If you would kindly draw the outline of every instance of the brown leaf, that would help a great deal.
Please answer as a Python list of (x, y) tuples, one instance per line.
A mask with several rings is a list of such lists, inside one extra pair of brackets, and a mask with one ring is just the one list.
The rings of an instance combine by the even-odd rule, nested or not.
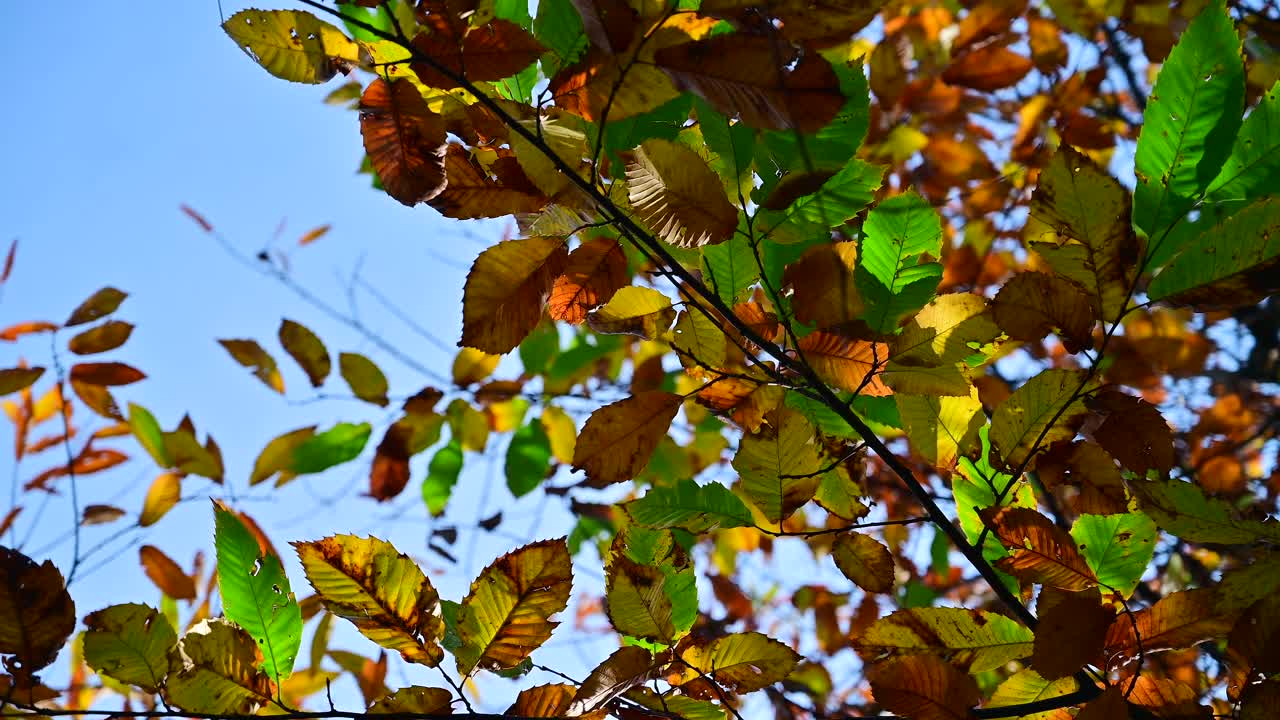
[(82, 517), (81, 524), (87, 526), (91, 525), (108, 524), (122, 517), (126, 514), (125, 510), (111, 505), (99, 504), (91, 504), (84, 507)]
[(800, 340), (798, 347), (803, 357), (823, 380), (841, 389), (874, 397), (891, 395), (893, 391), (884, 383), (878, 373), (888, 358), (888, 346), (883, 344), (851, 339), (834, 334), (819, 331), (811, 333)]
[(70, 384), (77, 397), (89, 408), (99, 415), (105, 418), (120, 421), (123, 417), (118, 405), (108, 388), (102, 385), (93, 384), (72, 380)]
[(389, 385), (384, 373), (374, 362), (362, 354), (342, 351), (339, 356), (340, 373), (356, 397), (367, 402), (383, 407), (389, 405), (388, 393)]
[(546, 684), (522, 690), (517, 697), (515, 703), (506, 711), (506, 715), (530, 718), (555, 718), (564, 716), (577, 689), (576, 685), (566, 684)]
[(72, 338), (68, 343), (68, 349), (75, 354), (82, 355), (96, 354), (118, 348), (128, 340), (134, 328), (131, 323), (120, 321), (109, 321), (99, 326), (83, 331)]
[(791, 68), (794, 55), (790, 48), (780, 45), (774, 36), (731, 33), (665, 48), (655, 53), (655, 61), (680, 89), (694, 92), (727, 116), (738, 117), (749, 127), (768, 130), (795, 130), (806, 133), (815, 132), (832, 121), (845, 102), (837, 77), (827, 60), (815, 53), (808, 52)]
[(0, 340), (8, 342), (14, 342), (23, 335), (55, 331), (60, 327), (55, 324), (42, 321), (29, 321), (15, 324), (8, 327), (0, 332)]
[(1199, 693), (1193, 688), (1184, 683), (1172, 678), (1154, 678), (1143, 674), (1137, 680), (1129, 697), (1130, 702), (1149, 711), (1157, 717), (1169, 720), (1211, 720), (1214, 716), (1213, 709), (1199, 703)]
[(322, 341), (308, 328), (290, 319), (283, 319), (278, 330), (278, 337), (285, 350), (294, 359), (307, 375), (312, 387), (320, 387), (331, 371), (331, 360), (329, 354)]
[(610, 702), (635, 687), (647, 681), (654, 671), (654, 659), (649, 650), (639, 647), (625, 646), (615, 651), (594, 669), (577, 690), (570, 704), (569, 715), (579, 715), (603, 708)]
[(179, 209), (199, 226), (205, 233), (212, 233), (214, 230), (213, 226), (199, 213), (192, 208), (184, 204), (180, 204)]
[(513, 214), (537, 212), (545, 207), (549, 201), (525, 175), (514, 157), (504, 156), (497, 158), (487, 169), (472, 157), (463, 145), (449, 143), (444, 158), (448, 184), (441, 193), (430, 200), (429, 204), (446, 217), (461, 219), (500, 217)]
[(0, 396), (20, 391), (33, 385), (45, 372), (45, 368), (41, 367), (27, 368), (12, 368), (0, 369)]
[(637, 12), (623, 0), (570, 0), (581, 17), (584, 31), (592, 46), (616, 54), (623, 52), (630, 46), (633, 38), (639, 29)]
[(467, 276), (463, 301), (463, 331), (460, 345), (475, 348), (491, 354), (504, 354), (515, 348), (539, 322), (542, 316), (544, 299), (550, 291), (555, 278), (561, 274), (567, 263), (568, 254), (562, 237), (533, 237), (525, 239), (505, 241), (486, 249), (476, 260)]
[(185, 573), (179, 565), (159, 549), (151, 545), (143, 545), (140, 549), (140, 561), (146, 574), (158, 588), (168, 596), (176, 600), (194, 600), (197, 595), (194, 579)]
[(15, 655), (14, 659), (5, 659), (6, 668), (19, 671), (29, 678), (31, 673), (52, 663), (76, 627), (76, 615), (74, 602), (65, 587), (62, 575), (50, 560), (38, 565), (29, 557), (13, 549), (0, 546), (0, 654)]
[(993, 91), (1012, 86), (1024, 77), (1034, 67), (1031, 59), (999, 45), (988, 45), (954, 59), (942, 75), (943, 80), (951, 84), (986, 91)]
[(69, 327), (89, 322), (114, 312), (127, 296), (127, 293), (111, 287), (104, 287), (96, 292), (78, 306), (63, 325)]
[(1145, 401), (1114, 390), (1104, 391), (1087, 403), (1091, 410), (1105, 414), (1105, 419), (1093, 434), (1099, 444), (1129, 470), (1143, 476), (1150, 470), (1156, 470), (1163, 475), (1169, 473), (1175, 461), (1172, 431), (1157, 407)]
[(891, 591), (894, 584), (893, 559), (887, 547), (877, 540), (863, 533), (851, 532), (838, 535), (833, 544), (832, 553), (834, 561), (844, 575), (868, 593), (883, 593)]
[(890, 712), (917, 720), (969, 720), (972, 716), (969, 710), (981, 700), (982, 695), (973, 679), (941, 659), (929, 656), (918, 655), (898, 658), (872, 665), (866, 671), (873, 695), (878, 703)]
[(1022, 341), (1039, 341), (1052, 332), (1058, 334), (1068, 352), (1077, 353), (1092, 346), (1092, 332), (1096, 317), (1088, 295), (1080, 285), (1059, 275), (1034, 272), (1019, 272), (1009, 279), (997, 294), (992, 303), (992, 309), (996, 322), (1012, 339)]
[(1009, 551), (1009, 556), (998, 561), (998, 567), (1024, 581), (1040, 583), (1066, 590), (1082, 590), (1097, 584), (1097, 578), (1077, 549), (1074, 540), (1064, 531), (1034, 509), (1019, 507), (985, 508), (980, 513), (983, 520)]
[(1101, 695), (1088, 702), (1076, 717), (1076, 720), (1129, 720), (1130, 716), (1125, 696), (1125, 688), (1120, 685), (1111, 685)]
[(1102, 604), (1100, 593), (1095, 587), (1076, 592), (1061, 592), (1047, 587), (1041, 593), (1038, 608), (1040, 622), (1036, 629), (1034, 649), (1030, 661), (1031, 667), (1047, 680), (1055, 680), (1071, 675), (1088, 663), (1094, 663), (1101, 655), (1105, 642), (1107, 631), (1113, 621), (1128, 622), (1127, 616), (1117, 619), (1114, 610)]
[(1102, 515), (1128, 512), (1127, 496), (1122, 473), (1111, 455), (1098, 444), (1078, 441), (1069, 443), (1061, 442), (1051, 445), (1049, 450), (1036, 458), (1035, 467), (1046, 487), (1053, 489), (1067, 484), (1079, 490), (1074, 501), (1076, 512)]
[(273, 357), (254, 340), (246, 339), (221, 339), (217, 341), (239, 364), (250, 369), (256, 377), (270, 388), (279, 393), (284, 395), (285, 388), (282, 376)]
[(457, 35), (449, 31), (441, 32), (443, 20), (436, 20), (436, 16), (428, 16), (428, 31), (421, 32), (413, 40), (414, 47), (434, 62), (412, 62), (411, 67), (423, 84), (433, 88), (450, 89), (462, 87), (457, 78), (469, 81), (498, 81), (515, 75), (537, 60), (546, 49), (525, 29), (507, 20), (495, 19), (482, 26), (470, 28), (458, 43)]
[(1150, 607), (1137, 611), (1131, 621), (1120, 620), (1113, 624), (1107, 634), (1106, 647), (1108, 654), (1132, 658), (1137, 656), (1139, 636), (1143, 652), (1150, 653), (1162, 650), (1189, 648), (1203, 641), (1227, 635), (1235, 622), (1235, 613), (1223, 613), (1217, 606), (1217, 591), (1213, 588), (1198, 588), (1170, 593)]
[(856, 286), (854, 269), (858, 259), (856, 242), (822, 243), (808, 250), (795, 262), (787, 266), (784, 272), (784, 284), (792, 289), (792, 307), (796, 318), (803, 322), (813, 324), (820, 328), (828, 328), (857, 320), (863, 312), (864, 304)]
[(2, 270), (0, 270), (0, 285), (4, 284), (9, 278), (12, 272), (15, 260), (18, 243), (18, 239), (16, 238), (11, 241), (10, 247), (6, 255)]
[(683, 401), (682, 396), (664, 392), (653, 391), (640, 393), (598, 409), (591, 414), (580, 433), (575, 447), (573, 469), (585, 471), (589, 487), (602, 487), (634, 478), (648, 462), (659, 442), (666, 434)]
[(360, 125), (366, 153), (389, 195), (405, 205), (410, 206), (433, 199), (443, 191), (446, 185), (444, 162), (446, 133), (444, 118), (430, 110), (417, 88), (408, 79), (398, 78), (390, 82), (378, 77), (365, 90), (360, 99)]
[(585, 241), (569, 254), (563, 274), (555, 280), (547, 305), (548, 314), (552, 319), (577, 324), (584, 323), (590, 311), (608, 302), (618, 290), (628, 284), (630, 277), (627, 271), (627, 261), (621, 245), (615, 240), (605, 237), (596, 237)]

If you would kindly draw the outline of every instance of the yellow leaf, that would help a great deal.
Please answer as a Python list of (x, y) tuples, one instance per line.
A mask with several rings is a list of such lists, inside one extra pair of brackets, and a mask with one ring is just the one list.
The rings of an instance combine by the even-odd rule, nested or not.
[(621, 635), (637, 637), (669, 644), (674, 639), (675, 629), (672, 617), (673, 607), (665, 589), (666, 577), (661, 567), (639, 564), (624, 556), (614, 558), (609, 567), (606, 583), (606, 609), (611, 624)]
[(476, 668), (495, 670), (516, 667), (550, 636), (557, 623), (548, 620), (567, 606), (572, 584), (572, 567), (565, 538), (532, 543), (503, 556), (487, 567), (472, 584), (459, 612), (458, 634), (463, 646), (454, 651), (460, 673), (466, 675)]
[(803, 415), (786, 409), (779, 409), (769, 416), (770, 424), (761, 426), (759, 432), (744, 436), (731, 464), (742, 477), (742, 491), (770, 522), (780, 523), (813, 498), (821, 480), (821, 464), (813, 428)]
[(177, 504), (180, 498), (181, 486), (181, 475), (174, 473), (162, 473), (154, 479), (147, 492), (139, 519), (139, 526), (146, 527), (155, 524)]
[(544, 409), (540, 419), (548, 439), (552, 454), (560, 463), (572, 464), (576, 443), (576, 427), (571, 417), (562, 409), (548, 404)]
[(680, 659), (690, 667), (685, 669), (684, 680), (688, 680), (706, 675), (734, 692), (744, 693), (759, 690), (786, 678), (799, 662), (800, 656), (787, 646), (758, 632), (745, 632), (725, 636), (686, 648), (680, 653)]
[(832, 546), (832, 556), (837, 566), (844, 575), (865, 591), (872, 593), (883, 593), (891, 591), (894, 583), (893, 560), (888, 548), (871, 536), (855, 532), (838, 535)]
[(385, 648), (398, 651), (406, 661), (432, 666), (437, 665), (444, 654), (438, 643), (444, 630), (438, 594), (428, 579), (411, 559), (383, 540), (346, 535), (335, 535), (318, 541), (293, 543), (307, 577), (328, 610), (335, 615), (351, 621), (362, 634)]
[(174, 629), (162, 614), (144, 605), (131, 603), (111, 606), (85, 616), (84, 652), (85, 662), (97, 672), (120, 682), (138, 687), (154, 694), (163, 686), (169, 663), (168, 656), (178, 639)]
[(279, 393), (284, 394), (285, 388), (283, 380), (275, 361), (256, 341), (245, 339), (226, 339), (218, 341), (231, 356), (240, 364), (245, 367), (250, 368), (255, 376), (269, 387)]
[(968, 396), (951, 396), (921, 395), (898, 393), (895, 398), (904, 430), (915, 452), (937, 467), (950, 468), (954, 466), (959, 456), (968, 454), (977, 444), (979, 431), (986, 421), (976, 388), (970, 386)]
[(357, 353), (344, 352), (339, 355), (339, 364), (341, 375), (357, 398), (384, 407), (389, 403), (387, 396), (389, 388), (388, 382), (382, 370), (371, 360), (365, 356)]
[(649, 339), (655, 339), (665, 334), (670, 328), (676, 314), (669, 298), (656, 290), (647, 287), (629, 286), (617, 291), (605, 306), (588, 315), (588, 325), (595, 332), (607, 334), (633, 334)]
[(245, 10), (233, 15), (224, 22), (223, 29), (251, 58), (274, 76), (294, 82), (317, 84), (326, 82), (338, 72), (358, 63), (360, 59), (359, 46), (347, 37), (336, 27), (302, 11), (278, 10), (273, 11)]
[(488, 378), (501, 360), (501, 355), (494, 355), (469, 347), (462, 347), (455, 357), (452, 367), (452, 378), (454, 383), (460, 387), (465, 387)]

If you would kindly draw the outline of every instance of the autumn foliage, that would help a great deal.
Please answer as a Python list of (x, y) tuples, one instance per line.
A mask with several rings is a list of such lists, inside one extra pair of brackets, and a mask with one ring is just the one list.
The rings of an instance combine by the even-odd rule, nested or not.
[[(328, 420), (266, 437), (247, 484), (263, 490), (347, 464), (367, 475), (367, 506), (421, 491), (423, 519), (445, 517), (464, 466), (501, 440), (510, 497), (542, 493), (576, 517), (563, 536), (514, 547), (479, 571), (464, 598), (443, 598), (418, 562), (380, 538), (343, 534), (282, 544), (227, 497), (213, 502), (208, 530), (217, 563), (193, 574), (150, 543), (139, 559), (167, 601), (153, 608), (128, 595), (101, 609), (77, 606), (66, 588), (77, 569), (0, 548), (0, 648), (6, 704), (37, 717), (105, 707), (210, 717), (322, 710), (326, 680), (340, 671), (356, 676), (367, 706), (334, 716), (475, 714), (465, 682), (481, 672), (513, 677), (510, 716), (704, 720), (897, 716), (915, 720), (1272, 717), (1280, 705), (1280, 471), (1276, 470), (1280, 328), (1280, 23), (1272, 6), (1232, 2), (818, 2), (783, 0), (539, 0), (364, 0), (334, 4), (300, 0), (304, 9), (236, 12), (222, 26), (237, 46), (272, 75), (296, 83), (343, 82), (327, 99), (354, 108), (373, 185), (398, 203), (459, 220), (514, 217), (514, 231), (475, 256), (458, 307), (463, 327), (447, 387), (392, 387), (376, 353), (334, 352), (304, 323), (282, 316), (277, 339), (219, 338), (228, 356), (276, 394), (305, 383), (395, 411), (383, 426)], [(228, 482), (220, 446), (185, 416), (168, 430), (143, 406), (145, 374), (122, 359), (134, 326), (120, 317), (125, 292), (104, 286), (61, 322), (20, 322), (0, 333), (6, 342), (55, 332), (52, 358), (0, 371), (25, 491), (3, 522), (10, 529), (31, 497), (70, 489), (78, 478), (132, 462), (155, 476), (137, 514), (102, 504), (83, 508), (83, 525), (162, 522), (192, 475)], [(536, 684), (523, 680), (575, 594), (595, 593), (620, 646), (584, 678)], [(441, 669), (449, 687), (387, 687), (386, 660), (300, 649), (306, 625), (340, 621), (406, 662)], [(828, 586), (780, 569), (766, 592), (741, 580), (740, 561), (802, 548), (846, 579)], [(51, 687), (41, 677), (75, 636), (70, 688)], [(76, 434), (80, 407), (111, 422), (88, 438)], [(522, 371), (494, 377), (505, 354), (517, 355)], [(280, 552), (296, 553), (305, 577), (287, 574)], [(217, 235), (216, 225), (187, 207), (198, 232)], [(586, 590), (574, 563), (603, 580)], [(500, 526), (500, 511), (474, 532)]]

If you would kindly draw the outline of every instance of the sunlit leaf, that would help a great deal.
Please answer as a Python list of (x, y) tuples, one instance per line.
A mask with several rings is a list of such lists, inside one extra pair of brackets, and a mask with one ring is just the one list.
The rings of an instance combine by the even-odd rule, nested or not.
[(685, 678), (707, 676), (733, 692), (747, 693), (762, 689), (785, 678), (799, 662), (800, 656), (786, 645), (759, 632), (741, 632), (695, 644), (679, 653), (680, 660), (689, 666), (685, 671)]
[(769, 425), (762, 426), (759, 432), (744, 437), (732, 462), (733, 467), (742, 477), (742, 490), (746, 496), (769, 521), (780, 523), (813, 497), (821, 480), (822, 466), (814, 436), (814, 427), (799, 413), (783, 409), (778, 411)]
[(1162, 480), (1135, 481), (1130, 486), (1140, 503), (1141, 509), (1165, 531), (1191, 542), (1230, 544), (1246, 544), (1260, 541), (1275, 542), (1280, 541), (1280, 523), (1240, 518), (1227, 501), (1206, 497), (1202, 489), (1193, 483), (1169, 478)]
[(855, 531), (838, 535), (832, 546), (832, 556), (837, 566), (844, 575), (867, 592), (876, 593), (890, 592), (894, 584), (893, 561), (888, 549), (881, 543), (870, 536)]
[[(1280, 289), (1276, 281), (1280, 250), (1280, 199), (1264, 198), (1229, 217), (1219, 226), (1208, 229), (1200, 235), (1155, 278), (1148, 289), (1150, 299), (1177, 305), (1189, 305), (1199, 310), (1222, 309), (1254, 304)], [(1234, 240), (1226, 246), (1220, 241), (1225, 236)]]
[(1136, 512), (1110, 515), (1081, 514), (1071, 528), (1071, 533), (1082, 555), (1097, 576), (1099, 584), (1120, 594), (1125, 599), (1132, 594), (1153, 556), (1158, 535), (1155, 524), (1146, 513)]
[(642, 497), (624, 504), (623, 508), (632, 521), (642, 526), (654, 528), (679, 528), (695, 534), (700, 534), (719, 528), (729, 528), (749, 526), (752, 522), (750, 511), (739, 498), (723, 486), (715, 483), (700, 486), (692, 480), (681, 480), (669, 488), (653, 487)]
[[(296, 474), (320, 473), (329, 468), (352, 460), (359, 456), (366, 444), (373, 428), (367, 423), (353, 424), (339, 423), (319, 434), (313, 434), (310, 429), (295, 431), (272, 441), (267, 449), (289, 454), (288, 464), (277, 468)], [(264, 475), (264, 479), (278, 470), (273, 469)], [(281, 447), (271, 448), (278, 440)], [(265, 467), (275, 466), (273, 461)], [(254, 475), (259, 475), (256, 469)]]
[(197, 597), (194, 579), (189, 575), (174, 561), (156, 546), (144, 545), (139, 549), (140, 562), (148, 578), (169, 597), (178, 600), (193, 600)]
[(663, 140), (650, 140), (635, 150), (633, 159), (626, 168), (630, 204), (639, 217), (659, 238), (676, 246), (688, 248), (720, 243), (728, 239), (737, 225), (738, 212), (725, 195), (723, 188), (704, 160), (695, 152), (684, 145)]
[(360, 61), (359, 47), (337, 28), (306, 12), (286, 10), (244, 10), (233, 15), (223, 23), (223, 29), (247, 55), (274, 76), (294, 82), (316, 84), (325, 82), (339, 72), (345, 73)]
[(543, 305), (555, 279), (566, 267), (568, 255), (563, 239), (558, 237), (536, 237), (502, 242), (487, 249), (477, 258), (468, 275), (463, 298), (463, 332), (460, 344), (493, 354), (504, 354), (515, 348), (538, 323), (542, 317)]
[(992, 302), (992, 314), (997, 324), (1012, 340), (1027, 341), (1039, 341), (1051, 333), (1059, 336), (1068, 352), (1077, 352), (1092, 346), (1092, 330), (1096, 321), (1094, 306), (1083, 287), (1061, 275), (1031, 272), (1017, 274), (1003, 285)]
[(181, 476), (176, 473), (165, 472), (159, 475), (153, 480), (147, 491), (138, 522), (141, 527), (147, 527), (156, 523), (170, 511), (179, 502), (181, 493)]
[(302, 625), (301, 613), (280, 560), (274, 553), (263, 553), (253, 534), (233, 513), (215, 503), (215, 540), (218, 582), (225, 616), (239, 625), (257, 642), (263, 657), (262, 670), (277, 683), (291, 675), (301, 641)]
[(86, 663), (97, 672), (125, 684), (137, 686), (147, 692), (156, 693), (162, 687), (169, 668), (169, 652), (177, 643), (177, 635), (167, 619), (157, 611), (145, 605), (131, 603), (111, 606), (85, 616), (84, 656)]
[(665, 434), (684, 400), (680, 395), (650, 390), (597, 409), (591, 414), (579, 435), (574, 451), (573, 468), (585, 472), (588, 484), (594, 487), (601, 487), (634, 478), (645, 467), (661, 439)]
[(589, 314), (587, 319), (589, 327), (597, 333), (612, 334), (631, 334), (650, 339), (657, 339), (668, 331), (676, 317), (676, 312), (670, 299), (662, 293), (654, 289), (640, 286), (628, 286), (619, 289), (604, 306)]
[(557, 623), (549, 621), (550, 616), (563, 610), (567, 605), (572, 583), (572, 566), (564, 538), (532, 543), (499, 558), (487, 567), (472, 584), (459, 612), (458, 632), (462, 645), (454, 652), (460, 673), (466, 674), (476, 667), (494, 670), (515, 667), (549, 638)]
[(804, 358), (821, 378), (836, 388), (870, 396), (890, 395), (892, 391), (878, 374), (887, 361), (889, 348), (884, 344), (850, 339), (835, 334), (818, 331), (807, 335), (799, 341), (798, 348)]
[(187, 632), (177, 646), (169, 654), (169, 674), (165, 684), (165, 698), (173, 706), (193, 712), (249, 714), (272, 701), (271, 683), (267, 675), (257, 669), (260, 654), (252, 637), (225, 619), (203, 620)]
[(1262, 95), (1257, 105), (1243, 121), (1229, 156), (1207, 190), (1209, 201), (1229, 206), (1280, 192), (1280, 134), (1275, 133), (1280, 124), (1280, 82)]
[(619, 243), (607, 237), (597, 237), (585, 241), (570, 254), (562, 275), (555, 280), (547, 305), (548, 313), (552, 319), (578, 324), (586, 321), (588, 312), (608, 302), (618, 290), (626, 286), (629, 280), (626, 258)]
[(385, 541), (373, 537), (363, 538), (351, 535), (334, 535), (318, 541), (293, 543), (307, 577), (329, 612), (353, 623), (362, 634), (387, 649), (398, 651), (406, 661), (435, 666), (444, 657), (439, 643), (444, 631), (438, 594), (430, 582), (414, 562)]
[(430, 109), (417, 88), (408, 79), (400, 78), (389, 81), (379, 78), (370, 83), (361, 96), (359, 105), (361, 133), (369, 160), (388, 194), (406, 206), (428, 201), (440, 194), (446, 187), (445, 159), (446, 149), (445, 118)]
[(938, 655), (944, 657), (957, 667), (976, 673), (1001, 667), (1010, 661), (1026, 657), (1033, 651), (1033, 632), (1011, 619), (998, 614), (969, 609), (940, 607), (900, 610), (873, 623), (853, 644), (861, 656), (868, 659), (884, 656)]
[(362, 400), (384, 407), (389, 403), (387, 396), (389, 387), (387, 379), (380, 368), (371, 360), (362, 354), (350, 352), (342, 352), (339, 356), (339, 366), (341, 374), (355, 396)]
[[(984, 707), (999, 708), (1047, 700), (1069, 694), (1077, 689), (1078, 685), (1075, 679), (1068, 677), (1052, 680), (1041, 677), (1035, 670), (1027, 668), (1017, 671), (998, 686)], [(1034, 713), (1021, 716), (1025, 720), (1050, 720), (1049, 713)]]
[(308, 328), (290, 319), (283, 319), (278, 330), (278, 337), (282, 346), (304, 371), (313, 387), (320, 387), (331, 370), (331, 362), (329, 354), (321, 340)]
[(926, 656), (907, 656), (872, 665), (867, 674), (872, 693), (878, 703), (890, 711), (915, 720), (965, 720), (971, 717), (971, 709), (981, 697), (981, 693), (971, 677), (939, 659)]
[(1163, 650), (1189, 648), (1200, 642), (1225, 635), (1235, 622), (1234, 613), (1224, 613), (1216, 604), (1216, 591), (1211, 587), (1172, 592), (1150, 607), (1136, 612), (1132, 620), (1115, 622), (1107, 633), (1106, 648), (1108, 653), (1137, 657), (1139, 646), (1145, 654)]
[(1076, 424), (1082, 420), (1087, 410), (1080, 396), (1087, 388), (1085, 371), (1050, 368), (1031, 378), (995, 409), (992, 417), (990, 434), (993, 461), (998, 459), (997, 467), (1017, 467), (1028, 460), (1032, 452), (1058, 440), (1067, 439), (1074, 435)]
[(68, 349), (72, 352), (79, 355), (86, 355), (104, 352), (120, 347), (128, 340), (134, 328), (132, 324), (121, 321), (109, 321), (96, 327), (84, 331), (71, 338), (68, 342)]
[(924, 199), (914, 193), (892, 196), (871, 210), (863, 227), (863, 239), (859, 248), (860, 261), (856, 274), (858, 287), (867, 305), (863, 317), (876, 332), (893, 333), (904, 315), (914, 314), (932, 299), (942, 274), (941, 264), (925, 261), (923, 256), (940, 257), (942, 232), (937, 213)]
[(283, 395), (285, 389), (284, 382), (273, 357), (254, 340), (240, 339), (225, 339), (217, 341), (238, 363), (252, 371), (255, 376), (270, 388)]

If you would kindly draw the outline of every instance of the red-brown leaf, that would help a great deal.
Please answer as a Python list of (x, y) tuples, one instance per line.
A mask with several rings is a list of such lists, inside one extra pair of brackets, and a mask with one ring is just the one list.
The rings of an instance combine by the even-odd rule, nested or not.
[(99, 363), (78, 363), (71, 368), (70, 379), (74, 382), (104, 386), (119, 386), (131, 384), (144, 379), (146, 375), (132, 366), (118, 362), (103, 362)]
[(1033, 67), (1031, 59), (1001, 46), (989, 45), (972, 52), (967, 53), (954, 60), (943, 73), (943, 80), (951, 84), (986, 91), (993, 91), (1014, 85), (1026, 75)]
[(445, 188), (444, 160), (446, 131), (444, 117), (431, 111), (414, 84), (402, 77), (389, 82), (378, 77), (362, 93), (359, 107), (361, 131), (366, 152), (387, 193), (406, 206), (428, 201), (440, 194)]

